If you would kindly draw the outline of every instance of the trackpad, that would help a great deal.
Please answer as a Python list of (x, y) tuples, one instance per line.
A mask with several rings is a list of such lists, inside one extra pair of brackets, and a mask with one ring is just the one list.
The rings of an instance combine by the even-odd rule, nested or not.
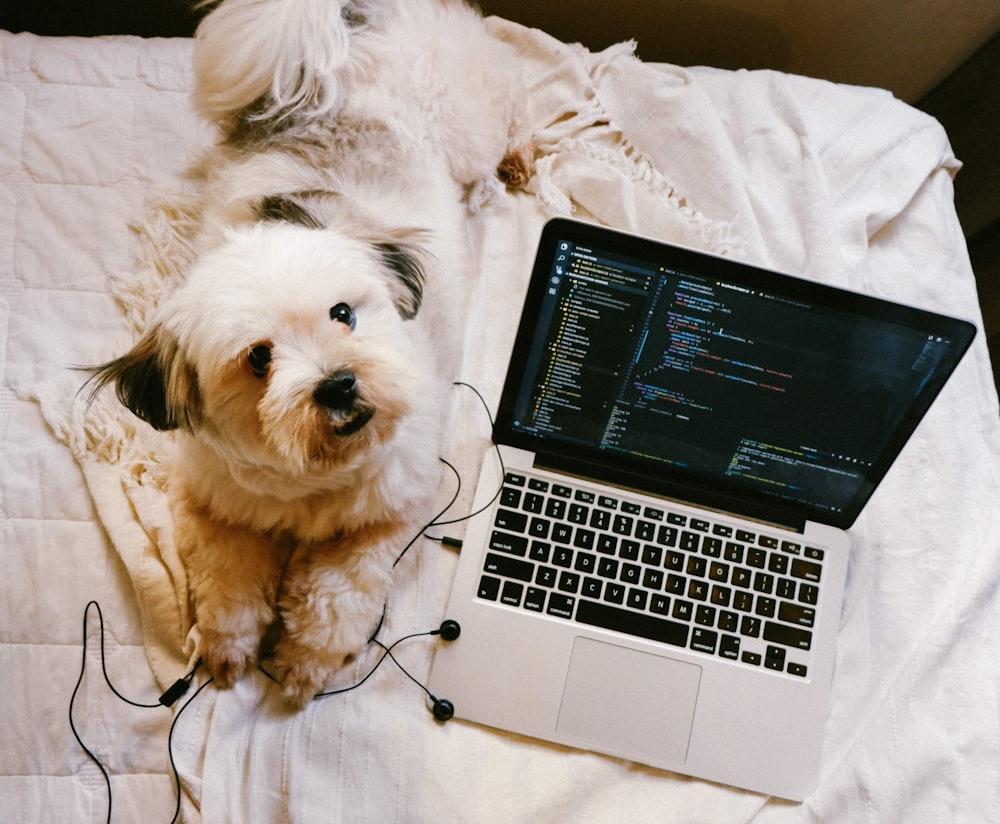
[(655, 756), (657, 761), (683, 763), (686, 759), (701, 676), (701, 667), (656, 655), (640, 652), (579, 636), (575, 641), (557, 724), (558, 731), (590, 743), (593, 748), (637, 759), (642, 756)]

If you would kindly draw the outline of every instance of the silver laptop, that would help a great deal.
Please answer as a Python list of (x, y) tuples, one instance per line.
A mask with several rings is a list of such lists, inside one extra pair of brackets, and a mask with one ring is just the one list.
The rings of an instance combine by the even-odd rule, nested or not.
[(469, 525), (446, 615), (461, 625), (460, 637), (438, 648), (429, 689), (452, 702), (456, 718), (793, 800), (804, 799), (816, 785), (832, 677), (852, 524), (969, 345), (976, 329), (966, 322), (576, 221), (556, 219), (544, 227), (493, 431), (498, 451), (486, 456), (474, 508), (487, 507)]

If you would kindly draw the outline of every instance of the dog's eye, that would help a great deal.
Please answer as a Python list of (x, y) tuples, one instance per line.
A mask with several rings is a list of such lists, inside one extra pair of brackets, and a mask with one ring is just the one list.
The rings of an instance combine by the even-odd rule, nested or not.
[(356, 324), (356, 317), (352, 308), (347, 303), (339, 303), (330, 309), (330, 318), (335, 321), (345, 324), (351, 329), (354, 329)]
[(260, 378), (266, 376), (271, 359), (271, 347), (265, 344), (258, 344), (250, 349), (248, 356), (248, 361), (250, 368), (254, 375)]

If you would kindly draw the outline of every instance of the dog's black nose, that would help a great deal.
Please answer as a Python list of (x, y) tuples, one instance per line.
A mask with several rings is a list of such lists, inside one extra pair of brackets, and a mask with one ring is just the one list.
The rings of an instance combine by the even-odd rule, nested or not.
[(346, 411), (352, 407), (357, 396), (357, 383), (355, 374), (349, 370), (338, 370), (318, 384), (313, 394), (314, 401), (325, 408), (336, 411)]

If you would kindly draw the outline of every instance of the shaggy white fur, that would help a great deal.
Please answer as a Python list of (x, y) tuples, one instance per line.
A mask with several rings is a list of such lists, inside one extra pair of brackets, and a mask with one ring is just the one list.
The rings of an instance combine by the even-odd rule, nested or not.
[(95, 371), (96, 387), (114, 382), (121, 402), (157, 429), (178, 431), (182, 440), (168, 478), (177, 545), (186, 569), (200, 638), (199, 655), (220, 686), (230, 685), (257, 661), (265, 634), (276, 637), (274, 670), (291, 704), (302, 707), (368, 641), (383, 613), (394, 560), (423, 524), (436, 483), (445, 389), (454, 376), (466, 283), (465, 196), (502, 167), (509, 183), (526, 173), (525, 149), (518, 141), (518, 82), (515, 60), (469, 7), (452, 0), (362, 0), (345, 4), (320, 0), (226, 0), (205, 18), (196, 40), (196, 103), (220, 128), (220, 142), (194, 170), (199, 192), (190, 270), (157, 311), (133, 350)]

